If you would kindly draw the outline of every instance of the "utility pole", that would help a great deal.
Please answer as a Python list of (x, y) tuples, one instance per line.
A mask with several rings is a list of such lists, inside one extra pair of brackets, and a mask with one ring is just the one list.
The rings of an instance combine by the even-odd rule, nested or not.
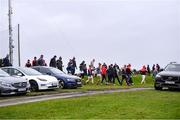
[(19, 67), (21, 66), (21, 60), (20, 57), (21, 59), (20, 48), (20, 24), (18, 24), (18, 55)]
[(8, 8), (9, 23), (9, 54), (10, 58), (10, 62), (13, 66), (13, 50), (14, 46), (13, 45), (12, 32), (12, 27), (11, 16), (13, 13), (12, 14), (11, 0), (8, 0), (8, 6), (9, 10)]

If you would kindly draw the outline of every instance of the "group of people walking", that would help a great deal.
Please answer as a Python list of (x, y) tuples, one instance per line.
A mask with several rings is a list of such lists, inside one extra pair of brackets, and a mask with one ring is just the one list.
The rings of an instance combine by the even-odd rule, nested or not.
[[(113, 83), (115, 86), (115, 81), (117, 80), (120, 86), (121, 85), (123, 84), (123, 80), (125, 80), (127, 85), (128, 85), (128, 86), (133, 84), (132, 78), (131, 76), (132, 72), (130, 63), (126, 68), (126, 64), (122, 70), (116, 63), (114, 64), (107, 65), (106, 63), (100, 64), (102, 63), (98, 63), (98, 67), (96, 68), (94, 65), (95, 59), (93, 59), (90, 63), (90, 64), (87, 68), (85, 61), (82, 61), (82, 62), (79, 67), (80, 71), (80, 75), (83, 79), (87, 74), (88, 78), (86, 82), (86, 83), (90, 83), (88, 82), (91, 81), (93, 85), (94, 81), (94, 76), (97, 76), (99, 78), (97, 84), (101, 83), (101, 84), (105, 83), (106, 84)], [(122, 80), (120, 80), (119, 76), (122, 75)]]
[[(94, 83), (94, 77), (98, 77), (98, 81), (97, 84), (107, 84), (111, 83), (115, 85), (116, 79), (120, 86), (121, 84), (122, 86), (124, 80), (127, 86), (129, 86), (134, 84), (132, 78), (132, 76), (133, 72), (131, 68), (131, 64), (124, 65), (121, 69), (116, 63), (114, 64), (107, 65), (106, 63), (101, 64), (100, 62), (96, 68), (95, 66), (95, 59), (93, 59), (88, 66), (86, 65), (85, 61), (82, 61), (79, 66), (80, 73), (78, 75), (83, 78), (86, 76), (87, 76), (86, 84), (87, 84), (91, 81), (93, 85)], [(147, 68), (144, 64), (142, 67), (138, 72), (142, 75), (141, 85), (142, 83), (143, 85), (146, 81), (146, 75), (150, 75), (152, 72), (154, 77), (160, 71), (160, 67), (157, 63), (156, 65), (154, 64), (151, 72), (149, 65), (147, 65)], [(57, 56), (55, 54), (50, 60), (49, 66), (52, 67), (58, 68), (59, 70), (63, 71), (63, 67), (64, 67), (61, 55), (57, 60)], [(32, 64), (30, 60), (27, 60), (26, 67), (37, 66), (47, 66), (47, 65), (43, 57), (43, 55), (42, 54), (38, 60), (35, 56), (33, 60), (32, 59)], [(66, 69), (68, 74), (70, 74), (74, 75), (76, 72), (77, 66), (75, 57), (72, 57), (74, 58), (70, 59), (67, 65)], [(121, 75), (121, 80), (120, 78)]]

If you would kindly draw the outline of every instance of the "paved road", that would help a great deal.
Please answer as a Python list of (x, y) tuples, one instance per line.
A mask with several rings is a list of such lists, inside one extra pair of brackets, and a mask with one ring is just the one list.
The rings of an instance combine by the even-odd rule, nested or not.
[(130, 89), (121, 89), (111, 90), (95, 91), (78, 92), (64, 93), (55, 94), (49, 95), (42, 95), (38, 96), (26, 97), (26, 96), (24, 97), (12, 99), (2, 100), (0, 100), (0, 107), (14, 105), (26, 103), (28, 103), (42, 101), (55, 99), (70, 98), (75, 97), (86, 96), (99, 94), (103, 94), (114, 93), (121, 92), (136, 91), (143, 90), (154, 89), (152, 88), (132, 88)]

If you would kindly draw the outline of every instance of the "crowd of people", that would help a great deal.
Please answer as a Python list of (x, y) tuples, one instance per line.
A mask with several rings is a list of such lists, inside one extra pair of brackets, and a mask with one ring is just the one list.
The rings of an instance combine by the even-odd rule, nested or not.
[[(90, 81), (93, 85), (94, 83), (94, 77), (98, 77), (98, 81), (97, 84), (107, 84), (111, 83), (115, 85), (116, 79), (120, 86), (121, 85), (122, 85), (124, 80), (127, 86), (129, 86), (134, 84), (132, 78), (132, 74), (135, 74), (140, 73), (142, 76), (141, 84), (147, 83), (146, 82), (146, 75), (151, 75), (152, 72), (152, 76), (155, 77), (156, 75), (160, 70), (160, 66), (157, 64), (153, 64), (152, 68), (151, 70), (149, 65), (145, 66), (144, 64), (141, 69), (137, 71), (131, 69), (131, 64), (124, 65), (124, 66), (120, 68), (116, 63), (114, 64), (107, 65), (106, 63), (98, 63), (98, 65), (96, 68), (95, 63), (95, 59), (92, 60), (88, 66), (85, 61), (82, 61), (79, 66), (80, 73), (77, 74), (76, 71), (77, 68), (76, 59), (74, 56), (72, 59), (70, 59), (67, 65), (66, 69), (68, 74), (77, 75), (81, 77), (83, 79), (86, 75), (87, 77), (86, 83), (87, 85)], [(47, 64), (45, 60), (43, 55), (39, 55), (41, 56), (37, 59), (37, 57), (34, 57), (34, 59), (32, 61), (28, 59), (26, 65), (25, 63), (25, 67), (40, 66), (47, 66)], [(55, 54), (50, 60), (49, 65), (50, 67), (54, 67), (59, 69), (59, 70), (63, 71), (63, 67), (64, 67), (61, 55), (57, 60), (57, 56)], [(10, 62), (9, 61), (9, 57), (8, 55), (3, 59), (2, 60), (2, 65), (0, 66), (11, 66)], [(121, 80), (120, 78), (121, 75)]]
[[(131, 64), (124, 65), (121, 69), (116, 63), (114, 64), (107, 65), (106, 63), (98, 63), (98, 65), (96, 68), (95, 64), (95, 59), (92, 60), (88, 66), (85, 61), (82, 61), (79, 66), (80, 73), (77, 74), (76, 71), (78, 68), (76, 62), (76, 58), (74, 57), (71, 59), (70, 59), (67, 65), (66, 69), (68, 74), (77, 75), (81, 77), (83, 79), (86, 75), (87, 77), (86, 83), (87, 85), (90, 81), (93, 85), (94, 83), (94, 77), (98, 77), (98, 81), (97, 84), (107, 84), (111, 83), (115, 85), (116, 79), (120, 86), (121, 85), (122, 85), (124, 80), (127, 86), (129, 86), (134, 84), (132, 78), (132, 74), (140, 73), (142, 76), (141, 84), (144, 84), (146, 81), (146, 75), (151, 75), (152, 72), (153, 77), (160, 71), (160, 67), (157, 63), (156, 65), (154, 64), (151, 71), (149, 64), (148, 66), (143, 65), (142, 67), (143, 68), (138, 71), (134, 70), (131, 69)], [(55, 54), (50, 60), (49, 65), (50, 67), (54, 67), (59, 69), (59, 70), (63, 71), (63, 67), (64, 67), (61, 55), (57, 60), (57, 56)], [(43, 57), (43, 55), (42, 54), (38, 60), (35, 56), (33, 60), (32, 59), (32, 64), (30, 60), (27, 60), (26, 67), (37, 66), (47, 66), (47, 65)], [(121, 75), (121, 80), (120, 78)]]

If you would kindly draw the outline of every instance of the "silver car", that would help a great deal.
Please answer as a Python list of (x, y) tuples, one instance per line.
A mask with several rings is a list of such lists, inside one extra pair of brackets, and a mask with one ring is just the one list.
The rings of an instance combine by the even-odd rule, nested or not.
[(19, 94), (23, 94), (25, 95), (29, 89), (30, 85), (25, 79), (20, 78), (12, 77), (8, 74), (2, 70), (0, 68), (0, 95), (8, 95)]

